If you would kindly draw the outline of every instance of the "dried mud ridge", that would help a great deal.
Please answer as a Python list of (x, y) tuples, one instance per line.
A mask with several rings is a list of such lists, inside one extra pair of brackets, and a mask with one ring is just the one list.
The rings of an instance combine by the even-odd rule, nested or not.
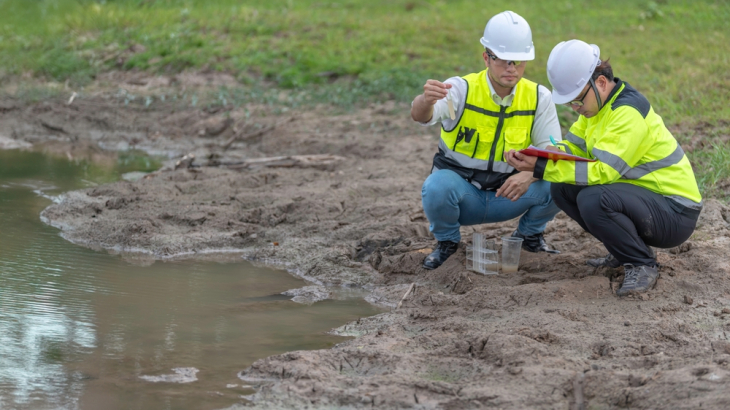
[[(72, 157), (101, 155), (102, 150), (135, 147), (175, 158), (194, 152), (196, 160), (167, 168), (134, 182), (121, 182), (67, 193), (42, 213), (42, 218), (75, 243), (123, 252), (125, 258), (143, 263), (160, 258), (222, 250), (236, 251), (259, 263), (279, 263), (317, 285), (366, 287), (371, 302), (400, 309), (345, 325), (335, 332), (356, 337), (328, 350), (292, 352), (259, 360), (239, 375), (258, 389), (251, 402), (233, 407), (287, 408), (544, 409), (566, 408), (577, 409), (725, 409), (730, 408), (730, 264), (730, 207), (709, 199), (694, 237), (681, 247), (659, 251), (661, 277), (655, 289), (636, 298), (619, 299), (612, 293), (622, 278), (622, 269), (590, 269), (583, 260), (605, 254), (605, 249), (562, 213), (549, 225), (545, 237), (564, 253), (556, 255), (522, 253), (521, 270), (515, 274), (484, 277), (465, 270), (463, 248), (436, 271), (420, 269), (421, 260), (434, 244), (420, 206), (420, 186), (428, 171), (438, 131), (411, 124), (404, 107), (385, 104), (342, 115), (326, 115), (324, 110), (271, 115), (268, 107), (250, 107), (229, 113), (165, 108), (146, 110), (99, 98), (23, 105), (11, 100), (2, 102), (0, 136)], [(220, 164), (240, 164), (252, 159), (298, 155), (327, 155), (335, 159), (325, 164), (282, 163), (232, 169)], [(511, 233), (515, 222), (476, 227), (491, 237)], [(466, 239), (474, 229), (462, 228)], [(322, 294), (311, 287), (304, 294)]]

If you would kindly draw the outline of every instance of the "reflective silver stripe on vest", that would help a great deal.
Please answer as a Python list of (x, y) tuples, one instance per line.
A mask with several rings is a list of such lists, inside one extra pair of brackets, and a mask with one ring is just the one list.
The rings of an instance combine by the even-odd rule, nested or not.
[(629, 179), (638, 179), (652, 172), (677, 164), (684, 158), (685, 154), (678, 144), (677, 147), (673, 153), (662, 159), (642, 164), (631, 169), (624, 175), (624, 178)]
[[(439, 142), (439, 147), (446, 157), (455, 161), (462, 166), (468, 168), (473, 169), (484, 170), (484, 171), (488, 170), (488, 161), (472, 158), (466, 155), (454, 151), (448, 148), (442, 138)], [(493, 166), (493, 171), (501, 173), (512, 173), (515, 169), (505, 162), (499, 161), (494, 161)]]
[(588, 185), (588, 162), (582, 161), (575, 161), (575, 181), (576, 185), (580, 186), (584, 186)]
[(510, 173), (514, 172), (515, 168), (509, 165), (508, 163), (500, 161), (494, 161), (493, 166), (493, 171), (501, 173)]
[(665, 197), (673, 200), (683, 206), (691, 209), (701, 211), (704, 205), (703, 200), (699, 203), (693, 201), (687, 198), (681, 196), (675, 195), (665, 196)]
[(556, 145), (564, 148), (566, 153), (570, 154), (574, 154), (572, 152), (572, 150), (567, 144), (560, 142), (559, 141)]
[(587, 148), (586, 141), (583, 139), (570, 132), (568, 132), (565, 136), (564, 140), (565, 139), (570, 142), (577, 146), (584, 151), (587, 152)]
[(652, 172), (677, 164), (683, 159), (685, 155), (679, 144), (673, 153), (662, 159), (642, 164), (632, 168), (622, 159), (617, 155), (595, 148), (592, 151), (593, 155), (599, 160), (615, 169), (620, 174), (623, 179), (639, 179)]
[(623, 159), (618, 156), (607, 151), (602, 150), (597, 148), (593, 148), (592, 153), (598, 160), (610, 166), (616, 170), (622, 177), (632, 169)]

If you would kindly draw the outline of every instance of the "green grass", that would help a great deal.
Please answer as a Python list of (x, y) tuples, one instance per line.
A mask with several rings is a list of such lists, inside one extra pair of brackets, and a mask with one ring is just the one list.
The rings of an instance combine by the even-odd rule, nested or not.
[[(332, 91), (332, 80), (348, 93), (334, 93), (336, 105), (371, 98), (411, 99), (427, 78), (445, 78), (482, 69), (479, 39), (487, 19), (507, 6), (496, 4), (477, 4), (469, 1), (359, 0), (327, 1), (305, 0), (217, 0), (0, 0), (0, 60), (5, 73), (30, 73), (82, 85), (100, 71), (116, 68), (172, 73), (188, 69), (204, 69), (231, 72), (245, 84), (256, 85), (264, 81), (286, 88), (316, 90), (315, 84)], [(657, 110), (670, 124), (694, 120), (712, 121), (730, 115), (725, 99), (730, 90), (730, 31), (725, 27), (730, 14), (730, 3), (723, 0), (648, 1), (618, 0), (596, 7), (587, 2), (514, 0), (508, 7), (524, 16), (531, 24), (538, 57), (528, 67), (526, 76), (547, 85), (544, 66), (550, 50), (557, 42), (575, 37), (599, 44), (603, 57), (611, 57), (617, 74), (647, 94)]]
[[(524, 16), (531, 23), (537, 58), (528, 65), (525, 76), (548, 86), (544, 67), (551, 48), (560, 41), (576, 38), (600, 45), (603, 58), (610, 57), (616, 74), (645, 94), (668, 125), (705, 124), (727, 130), (720, 120), (730, 118), (730, 29), (730, 2), (723, 0), (616, 0), (599, 4), (570, 0), (514, 0), (509, 3), (427, 0), (0, 0), (0, 77), (11, 78), (28, 75), (69, 83), (75, 89), (91, 82), (98, 73), (115, 69), (171, 74), (187, 70), (205, 70), (231, 73), (244, 85), (240, 88), (209, 91), (206, 96), (191, 94), (168, 96), (191, 105), (240, 105), (253, 99), (292, 107), (313, 103), (328, 103), (340, 108), (389, 98), (408, 103), (421, 89), (427, 78), (443, 79), (482, 70), (480, 39), (486, 20), (506, 7)], [(689, 154), (701, 174), (700, 182), (707, 191), (718, 195), (727, 176), (727, 141), (708, 135), (712, 143)], [(125, 103), (152, 104), (157, 97), (124, 96)], [(568, 110), (558, 108), (563, 127), (575, 118)], [(677, 135), (682, 142), (690, 136)]]
[(689, 157), (695, 170), (697, 181), (703, 194), (708, 197), (714, 197), (727, 200), (730, 200), (730, 143), (713, 143), (709, 148), (690, 154)]

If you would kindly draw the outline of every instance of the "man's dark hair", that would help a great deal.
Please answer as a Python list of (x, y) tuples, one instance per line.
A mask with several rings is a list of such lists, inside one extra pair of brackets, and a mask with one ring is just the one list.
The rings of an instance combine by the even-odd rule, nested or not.
[(610, 58), (601, 62), (595, 69), (592, 75), (592, 79), (595, 81), (598, 77), (602, 75), (606, 77), (610, 82), (614, 82), (614, 77), (612, 69), (610, 62), (609, 63)]

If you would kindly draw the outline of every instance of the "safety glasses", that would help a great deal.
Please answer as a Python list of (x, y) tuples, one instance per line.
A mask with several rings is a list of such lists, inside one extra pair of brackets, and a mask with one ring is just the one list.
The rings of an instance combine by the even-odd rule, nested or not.
[(565, 106), (571, 106), (580, 107), (584, 105), (583, 101), (591, 89), (590, 85), (583, 94), (583, 96), (579, 99), (564, 103)]
[(592, 78), (588, 80), (590, 85), (583, 95), (579, 100), (575, 100), (564, 104), (570, 107), (580, 107), (584, 105), (583, 101), (592, 88), (595, 95), (597, 105), (599, 111), (603, 106), (602, 100), (599, 92), (594, 80)]
[(487, 50), (485, 50), (485, 51), (487, 55), (493, 62), (496, 66), (502, 68), (506, 68), (511, 64), (515, 66), (516, 67), (520, 67), (524, 65), (525, 61), (515, 61), (513, 60), (511, 61), (499, 59), (498, 57)]

